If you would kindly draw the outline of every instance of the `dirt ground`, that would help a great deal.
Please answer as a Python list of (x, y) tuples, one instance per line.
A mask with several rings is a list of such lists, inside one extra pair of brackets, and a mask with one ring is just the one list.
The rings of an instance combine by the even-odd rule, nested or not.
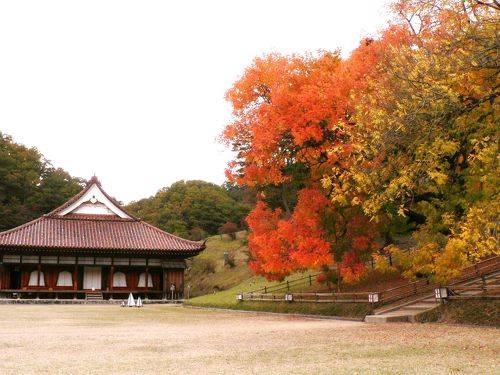
[(296, 318), (277, 316), (195, 310), (181, 307), (152, 305), (139, 309), (114, 306), (2, 305), (0, 309), (0, 374), (57, 373), (85, 374), (138, 373), (255, 374), (376, 374), (447, 373), (500, 374), (500, 329), (430, 324), (396, 324), (374, 325), (356, 322)]

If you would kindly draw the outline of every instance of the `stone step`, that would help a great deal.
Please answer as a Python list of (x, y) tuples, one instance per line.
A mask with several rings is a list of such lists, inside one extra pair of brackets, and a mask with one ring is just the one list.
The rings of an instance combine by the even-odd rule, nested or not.
[(438, 302), (436, 301), (435, 297), (430, 297), (432, 298), (428, 298), (420, 301), (420, 303), (435, 304)]
[(398, 310), (385, 313), (379, 315), (394, 316), (406, 316), (415, 315), (420, 313), (424, 310), (412, 309), (410, 309), (405, 307)]
[(432, 298), (428, 298), (423, 300), (415, 301), (416, 304), (421, 304), (434, 305), (439, 303), (433, 296)]
[(415, 310), (428, 310), (436, 307), (440, 304), (435, 303), (421, 303), (409, 305), (404, 307), (404, 309)]
[(395, 315), (384, 314), (380, 315), (369, 315), (365, 317), (365, 322), (370, 323), (379, 323), (398, 322), (408, 322), (409, 320), (408, 316), (404, 315)]
[(87, 301), (102, 301), (103, 299), (103, 294), (99, 292), (87, 292), (85, 296)]
[[(431, 310), (439, 306), (440, 302), (435, 299), (434, 295), (425, 296), (411, 302), (404, 303), (398, 306), (384, 309), (382, 308), (375, 312), (376, 315), (370, 315), (365, 317), (365, 322), (372, 323), (403, 322), (414, 322), (417, 315), (425, 311)], [(477, 278), (455, 284), (458, 288), (461, 286), (477, 288), (483, 286), (483, 281), (481, 278)], [(496, 285), (500, 285), (500, 272), (495, 273), (487, 276), (485, 281), (488, 286)], [(477, 295), (481, 293), (480, 289), (473, 291), (464, 291), (460, 294), (467, 295)]]

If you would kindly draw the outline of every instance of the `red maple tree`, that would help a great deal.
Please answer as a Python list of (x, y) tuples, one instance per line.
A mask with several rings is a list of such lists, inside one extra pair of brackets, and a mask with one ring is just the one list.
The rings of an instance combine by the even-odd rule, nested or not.
[(298, 269), (330, 267), (336, 262), (341, 262), (339, 269), (346, 279), (354, 280), (363, 272), (364, 256), (374, 250), (376, 233), (374, 223), (369, 223), (358, 208), (332, 200), (333, 189), (323, 189), (321, 179), (333, 170), (340, 174), (350, 165), (356, 145), (351, 135), (352, 117), (356, 105), (355, 94), (363, 90), (369, 80), (381, 74), (378, 62), (384, 54), (380, 52), (391, 44), (400, 43), (409, 34), (399, 27), (390, 27), (379, 40), (365, 39), (346, 61), (337, 53), (325, 52), (314, 55), (296, 55), (286, 56), (275, 54), (256, 59), (228, 92), (227, 97), (233, 107), (233, 121), (225, 127), (222, 138), (236, 153), (236, 158), (230, 163), (226, 173), (229, 181), (255, 188), (260, 199), (247, 219), (251, 232), (249, 244), (252, 257), (251, 268), (270, 279), (280, 279)]

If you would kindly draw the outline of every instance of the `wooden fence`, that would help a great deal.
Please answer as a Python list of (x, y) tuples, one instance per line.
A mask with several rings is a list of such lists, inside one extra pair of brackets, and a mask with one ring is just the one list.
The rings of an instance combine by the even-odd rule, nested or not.
[(449, 295), (448, 296), (449, 299), (500, 299), (500, 285), (494, 285), (487, 284), (483, 285), (468, 286), (452, 287), (447, 287)]
[(243, 294), (243, 299), (253, 301), (271, 301), (275, 302), (287, 300), (288, 297), (292, 299), (288, 301), (301, 302), (326, 303), (338, 302), (347, 303), (366, 303), (369, 299), (369, 292), (354, 292), (352, 293), (293, 293), (289, 294), (255, 293), (247, 293)]
[(289, 291), (291, 287), (295, 287), (301, 285), (307, 285), (311, 286), (313, 282), (313, 278), (315, 278), (320, 274), (318, 273), (316, 274), (308, 275), (297, 279), (285, 281), (276, 285), (267, 286), (245, 293), (248, 294), (264, 294), (273, 293), (284, 290)]
[[(313, 282), (313, 279), (320, 275), (322, 273), (315, 273), (297, 279), (285, 281), (276, 285), (267, 286), (247, 292), (246, 294), (264, 294), (273, 293), (286, 290), (288, 292), (291, 287), (295, 287), (301, 285), (307, 285), (311, 286)], [(375, 267), (375, 262), (372, 257), (364, 263), (366, 267), (374, 269)], [(386, 258), (390, 259), (390, 255), (385, 257), (388, 257)], [(363, 292), (362, 294), (367, 294)]]
[[(318, 275), (311, 275), (279, 284), (274, 286), (261, 288), (250, 292), (240, 293), (236, 296), (238, 300), (260, 301), (272, 301), (276, 302), (285, 300), (289, 301), (323, 303), (329, 302), (348, 303), (387, 303), (418, 295), (428, 293), (432, 293), (439, 285), (431, 282), (427, 279), (410, 282), (403, 285), (382, 291), (368, 292), (311, 293), (276, 293), (276, 292), (285, 290), (289, 292), (291, 286), (301, 285), (301, 283), (307, 282), (312, 286), (312, 278)], [(461, 275), (453, 280), (447, 287), (453, 290), (453, 286), (468, 280), (480, 277), (484, 278), (487, 275), (500, 270), (500, 256), (496, 256), (477, 263), (462, 270)], [(457, 292), (463, 286), (456, 288)], [(493, 286), (489, 286), (491, 291)]]

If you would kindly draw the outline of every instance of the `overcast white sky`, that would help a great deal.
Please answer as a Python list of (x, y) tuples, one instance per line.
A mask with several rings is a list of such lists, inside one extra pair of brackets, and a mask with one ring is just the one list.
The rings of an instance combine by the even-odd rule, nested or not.
[(181, 179), (201, 179), (221, 184), (224, 180), (224, 168), (231, 155), (216, 139), (230, 118), (231, 110), (223, 98), (226, 91), (255, 57), (274, 51), (288, 53), (340, 48), (346, 56), (363, 36), (373, 35), (387, 23), (387, 0), (261, 1), (218, 0), (208, 1), (38, 1), (0, 1), (0, 130), (24, 145), (37, 147), (55, 166), (64, 168), (73, 175), (88, 179), (95, 172), (109, 193), (126, 202), (152, 195), (160, 188)]

